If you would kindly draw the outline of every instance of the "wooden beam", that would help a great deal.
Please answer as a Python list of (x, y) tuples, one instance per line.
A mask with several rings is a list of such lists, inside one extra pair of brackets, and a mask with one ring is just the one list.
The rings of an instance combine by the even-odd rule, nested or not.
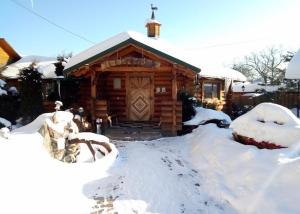
[(177, 72), (175, 67), (173, 67), (172, 72), (172, 133), (175, 134), (176, 134), (176, 110), (177, 94)]
[(94, 70), (90, 70), (91, 78), (91, 112), (92, 120), (92, 124), (94, 124), (96, 118), (95, 117), (95, 110), (96, 94), (96, 90), (97, 86), (96, 81), (97, 77), (96, 79), (96, 72)]
[(96, 68), (95, 71), (100, 72), (133, 72), (150, 72), (171, 71), (172, 69), (171, 67), (167, 67), (151, 68), (141, 67), (127, 66), (123, 66), (121, 67), (110, 67), (106, 69), (102, 69), (99, 67)]

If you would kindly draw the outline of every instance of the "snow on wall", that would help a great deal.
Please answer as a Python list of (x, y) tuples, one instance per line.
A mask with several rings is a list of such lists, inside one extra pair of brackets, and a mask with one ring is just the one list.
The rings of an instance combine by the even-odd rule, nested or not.
[(295, 55), (294, 55), (292, 59), (289, 63), (285, 74), (285, 78), (288, 79), (300, 79), (300, 48)]
[(240, 135), (247, 137), (252, 138), (258, 142), (264, 141), (277, 144), (283, 146), (289, 146), (299, 141), (300, 139), (300, 120), (288, 109), (282, 106), (276, 104), (270, 103), (261, 103), (253, 109), (245, 114), (239, 117), (231, 123), (230, 127), (235, 132)]

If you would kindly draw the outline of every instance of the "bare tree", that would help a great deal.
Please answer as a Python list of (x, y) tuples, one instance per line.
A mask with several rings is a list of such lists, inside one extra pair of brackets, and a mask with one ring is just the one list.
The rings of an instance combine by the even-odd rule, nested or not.
[(237, 70), (249, 77), (254, 77), (258, 76), (262, 78), (265, 84), (270, 83), (271, 85), (278, 84), (283, 80), (284, 76), (285, 69), (282, 68), (282, 65), (285, 61), (284, 55), (282, 54), (282, 50), (274, 47), (270, 47), (257, 53), (252, 53), (248, 56), (244, 56), (244, 61), (233, 65), (233, 69)]

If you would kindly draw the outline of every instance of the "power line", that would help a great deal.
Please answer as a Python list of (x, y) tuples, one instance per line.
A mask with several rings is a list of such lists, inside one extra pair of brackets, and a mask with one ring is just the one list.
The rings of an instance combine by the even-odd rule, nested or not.
[(92, 44), (96, 44), (96, 43), (88, 39), (83, 36), (73, 32), (62, 26), (52, 21), (36, 12), (32, 10), (15, 0), (12, 0), (10, 1), (22, 8), (34, 15), (42, 19), (52, 25), (70, 34), (87, 42)]

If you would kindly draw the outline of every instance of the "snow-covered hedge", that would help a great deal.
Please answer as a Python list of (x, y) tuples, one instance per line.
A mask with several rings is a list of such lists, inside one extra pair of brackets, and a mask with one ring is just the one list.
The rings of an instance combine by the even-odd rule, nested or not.
[(231, 121), (230, 117), (226, 114), (220, 111), (216, 111), (211, 109), (201, 108), (203, 107), (197, 107), (196, 109), (195, 107), (196, 113), (196, 114), (191, 120), (184, 122), (184, 125), (198, 125), (212, 119), (225, 120), (229, 123), (231, 122)]
[(239, 117), (231, 123), (230, 128), (232, 128), (234, 133), (243, 136), (253, 139), (258, 142), (267, 142), (282, 146), (289, 146), (294, 143), (300, 141), (300, 120), (288, 109), (282, 106), (276, 104), (270, 103), (261, 103), (253, 109), (247, 113)]

